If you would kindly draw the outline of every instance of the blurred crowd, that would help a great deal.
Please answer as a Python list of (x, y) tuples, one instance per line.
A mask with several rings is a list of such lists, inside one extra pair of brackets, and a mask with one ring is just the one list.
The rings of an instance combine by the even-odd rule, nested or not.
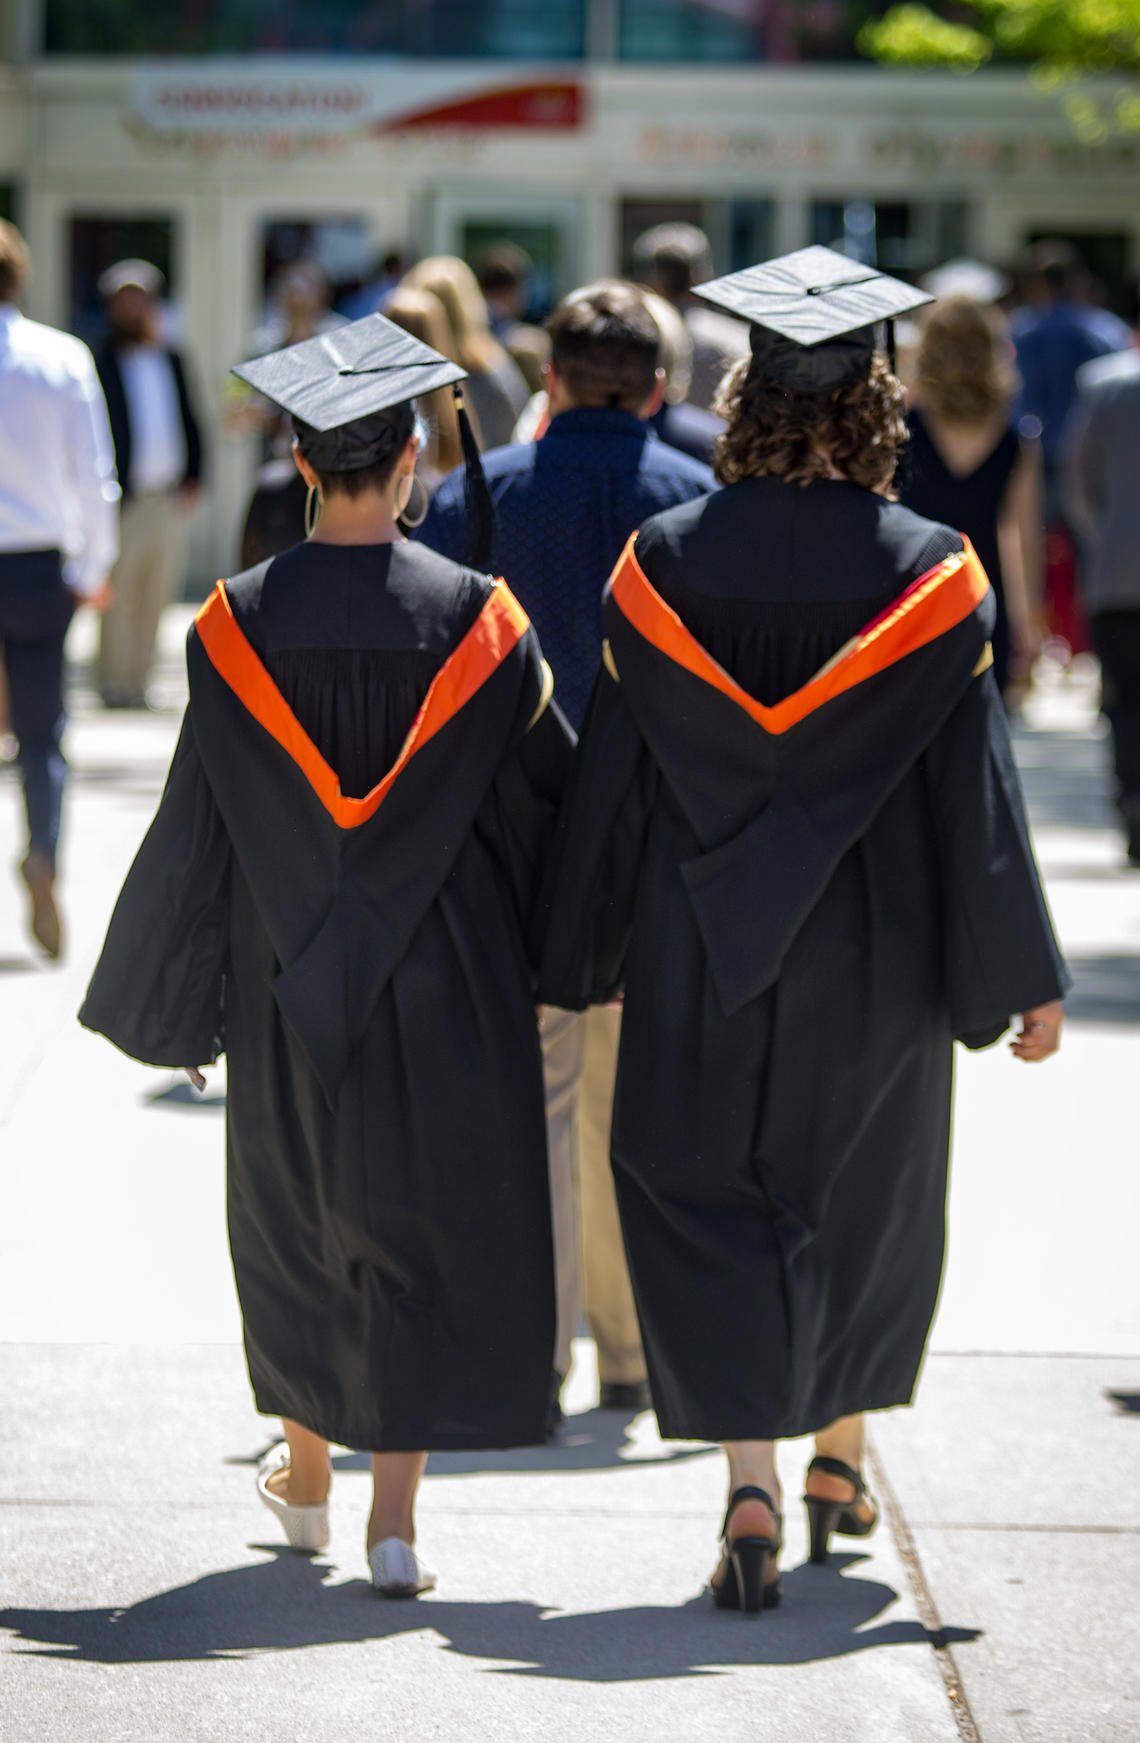
[[(1008, 271), (970, 260), (947, 262), (923, 282), (936, 300), (897, 332), (897, 363), (911, 439), (895, 492), (905, 504), (970, 536), (1000, 600), (994, 666), (1009, 707), (1019, 705), (1042, 655), (1062, 670), (1092, 652), (1100, 662), (1129, 857), (1140, 864), (1140, 499), (1133, 480), (1140, 427), (1140, 311), (1110, 312), (1102, 289), (1070, 246), (1045, 240)], [(219, 452), (218, 434), (254, 436), (262, 461), (234, 559), (237, 569), (252, 566), (305, 537), (305, 487), (292, 462), (289, 420), (233, 378), (216, 419), (194, 386), (194, 371), (166, 338), (163, 275), (147, 260), (112, 265), (99, 281), (106, 331), (93, 362), (105, 415), (93, 440), (98, 493), (118, 505), (118, 555), (98, 582), (77, 590), (101, 610), (95, 685), (106, 708), (145, 709), (160, 613), (183, 584), (186, 519)], [(376, 311), (466, 369), (469, 419), (483, 451), (542, 440), (551, 424), (549, 304), (545, 280), (521, 246), (504, 238), (471, 262), (440, 255), (411, 262), (393, 250), (378, 261), (374, 275), (337, 301), (318, 263), (298, 257), (278, 269), (246, 353), (255, 357), (334, 330)], [(690, 223), (659, 223), (635, 241), (629, 273), (658, 331), (658, 391), (641, 414), (658, 441), (712, 467), (721, 430), (717, 395), (726, 370), (749, 349), (748, 328), (700, 302), (694, 290), (715, 271), (707, 236)], [(25, 673), (18, 613), (0, 622), (0, 747), (9, 758), (60, 757), (58, 723), (20, 731)], [(422, 522), (433, 494), (464, 460), (454, 402), (443, 390), (419, 405), (428, 443), (418, 473), (426, 493), (409, 528)], [(17, 231), (0, 226), (0, 305), (14, 320), (30, 264)], [(19, 514), (6, 526), (0, 495), (0, 555), (27, 545)], [(10, 419), (0, 421), (0, 443), (18, 447), (27, 437)], [(62, 543), (91, 542), (79, 510)]]

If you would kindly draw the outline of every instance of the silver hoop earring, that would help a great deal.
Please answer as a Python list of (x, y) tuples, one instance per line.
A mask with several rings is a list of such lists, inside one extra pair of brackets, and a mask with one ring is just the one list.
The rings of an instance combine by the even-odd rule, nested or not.
[[(398, 517), (407, 528), (414, 530), (422, 525), (427, 515), (430, 504), (430, 498), (425, 485), (415, 471), (408, 475), (408, 492), (404, 505), (398, 509)], [(414, 486), (419, 486), (422, 497), (422, 504), (417, 515), (413, 517), (408, 511)]]
[(306, 538), (312, 538), (318, 524), (323, 505), (323, 501), (319, 489), (316, 485), (310, 485), (306, 496), (304, 520)]

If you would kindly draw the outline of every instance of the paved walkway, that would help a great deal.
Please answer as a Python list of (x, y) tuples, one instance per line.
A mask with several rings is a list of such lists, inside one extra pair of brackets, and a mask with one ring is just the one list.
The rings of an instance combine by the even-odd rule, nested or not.
[[(65, 891), (71, 950), (61, 969), (41, 967), (25, 947), (18, 888), (3, 882), (18, 850), (13, 794), (0, 778), (0, 1375), (0, 1738), (5, 1743), (357, 1743), (412, 1738), (750, 1743), (956, 1743), (1123, 1743), (1140, 1735), (1140, 1294), (1136, 1079), (1140, 1068), (1140, 874), (1125, 872), (1104, 797), (1103, 756), (1087, 687), (1054, 685), (1036, 702), (1018, 742), (1055, 912), (1078, 976), (1062, 1055), (1033, 1071), (996, 1052), (960, 1058), (949, 1276), (917, 1409), (876, 1420), (874, 1471), (889, 1527), (824, 1570), (807, 1567), (801, 1511), (789, 1503), (784, 1608), (757, 1621), (715, 1614), (700, 1584), (711, 1566), (723, 1488), (719, 1456), (705, 1447), (660, 1443), (651, 1420), (598, 1413), (587, 1346), (580, 1346), (563, 1442), (538, 1452), (433, 1458), (421, 1505), (422, 1545), (441, 1575), (439, 1594), (408, 1605), (382, 1605), (368, 1591), (362, 1539), (368, 1477), (359, 1455), (337, 1459), (331, 1555), (311, 1561), (283, 1552), (252, 1493), (252, 1467), (271, 1434), (249, 1403), (223, 1228), (222, 1083), (197, 1102), (174, 1075), (139, 1067), (79, 1030), (73, 1018), (120, 879), (152, 809), (178, 725), (180, 612), (169, 616), (161, 681), (171, 709), (147, 718), (101, 715), (80, 686), (76, 699)], [(786, 1494), (796, 1498), (806, 1449), (793, 1443), (781, 1455)], [(79, 623), (73, 650), (82, 669), (90, 632)]]

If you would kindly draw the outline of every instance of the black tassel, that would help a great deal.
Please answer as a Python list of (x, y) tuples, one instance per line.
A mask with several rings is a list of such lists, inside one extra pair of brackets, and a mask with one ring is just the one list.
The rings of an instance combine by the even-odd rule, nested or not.
[(889, 318), (885, 323), (887, 352), (888, 362), (891, 373), (897, 375), (897, 354), (895, 321)]
[(472, 568), (483, 573), (489, 568), (494, 535), (494, 516), (492, 500), (481, 460), (479, 447), (466, 411), (462, 391), (457, 383), (454, 392), (461, 443), (465, 461), (464, 495), (466, 530), (465, 563)]

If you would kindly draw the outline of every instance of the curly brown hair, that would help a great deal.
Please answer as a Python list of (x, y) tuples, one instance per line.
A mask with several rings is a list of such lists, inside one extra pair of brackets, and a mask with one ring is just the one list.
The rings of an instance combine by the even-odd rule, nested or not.
[(1018, 385), (1008, 327), (1001, 313), (960, 294), (945, 298), (929, 312), (923, 324), (914, 366), (914, 385), (922, 406), (947, 424), (970, 427), (986, 424), (1009, 408)]
[(885, 357), (876, 353), (868, 374), (838, 389), (813, 392), (786, 389), (758, 370), (750, 357), (741, 359), (724, 378), (713, 408), (729, 426), (716, 440), (713, 469), (720, 484), (731, 484), (750, 477), (770, 475), (803, 485), (839, 474), (864, 488), (881, 491), (889, 487), (908, 438), (902, 384), (891, 371)]

